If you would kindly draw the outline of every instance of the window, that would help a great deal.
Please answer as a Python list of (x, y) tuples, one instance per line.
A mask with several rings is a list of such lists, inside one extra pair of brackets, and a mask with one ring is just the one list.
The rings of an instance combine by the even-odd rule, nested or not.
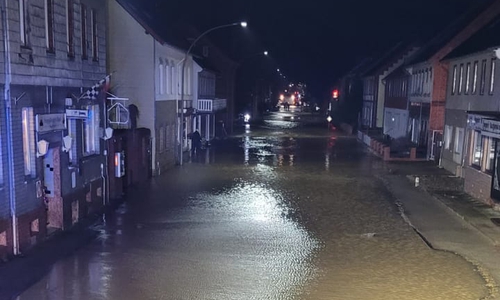
[(495, 149), (496, 143), (494, 139), (489, 137), (487, 139), (486, 137), (487, 143), (487, 153), (485, 169), (486, 172), (493, 172), (495, 153)]
[(87, 9), (85, 5), (81, 3), (81, 39), (82, 55), (82, 59), (86, 59), (88, 58), (87, 45), (87, 27), (86, 29), (87, 23), (86, 21), (87, 17)]
[(95, 9), (91, 9), (91, 20), (92, 40), (92, 53), (93, 61), (98, 61), (98, 43), (97, 18), (97, 13)]
[(453, 72), (452, 85), (452, 94), (455, 94), (456, 90), (457, 76), (457, 67), (456, 64), (453, 68)]
[(463, 128), (458, 128), (457, 126), (455, 134), (455, 139), (454, 152), (457, 154), (461, 154), (462, 152), (463, 143), (464, 139), (464, 132)]
[(67, 39), (67, 46), (68, 56), (73, 57), (74, 57), (75, 53), (74, 46), (74, 27), (75, 23), (74, 16), (74, 6), (73, 0), (66, 0), (67, 20), (66, 18)]
[(464, 77), (463, 79), (464, 73), (464, 68), (463, 64), (460, 64), (459, 82), (458, 90), (458, 94), (461, 94), (462, 92), (463, 87), (463, 83)]
[(28, 15), (28, 0), (19, 0), (20, 26), (20, 33), (21, 43), (25, 46), (29, 45), (29, 27), (30, 27)]
[(483, 139), (481, 134), (477, 131), (476, 130), (473, 134), (473, 146), (472, 153), (471, 164), (480, 168), (482, 164), (483, 154)]
[(486, 60), (482, 60), (481, 78), (480, 79), (480, 95), (483, 95), (485, 90), (485, 86), (486, 70)]
[(172, 62), (171, 65), (170, 71), (171, 73), (170, 80), (170, 86), (171, 94), (172, 94), (176, 93), (174, 91), (175, 84), (174, 86), (175, 78), (175, 66)]
[(34, 122), (33, 107), (22, 107), (22, 127), (23, 149), (24, 165), (25, 175), (27, 176), (36, 177), (35, 156)]
[(452, 130), (452, 126), (448, 125), (445, 125), (445, 131), (444, 135), (445, 143), (445, 149), (449, 150), (451, 146)]
[(170, 67), (167, 60), (165, 67), (165, 81), (164, 83), (166, 87), (166, 93), (169, 94), (171, 93), (169, 81), (170, 75)]
[(470, 84), (470, 71), (471, 64), (469, 63), (467, 63), (466, 67), (465, 90), (465, 94), (469, 94)]
[(86, 156), (100, 153), (99, 136), (99, 125), (100, 121), (99, 112), (99, 105), (90, 105), (86, 107), (88, 111), (88, 116), (84, 123), (84, 130), (83, 134), (84, 136), (83, 140), (84, 144), (84, 155)]
[(160, 62), (158, 67), (159, 75), (158, 81), (159, 85), (159, 94), (164, 94), (164, 69), (162, 60), (160, 58)]
[(495, 74), (496, 58), (492, 58), (491, 61), (490, 79), (489, 94), (492, 95), (494, 91), (494, 86)]
[(472, 94), (476, 94), (477, 89), (477, 85), (478, 69), (478, 61), (476, 61), (474, 62), (473, 73), (472, 90)]
[(52, 53), (55, 51), (54, 44), (54, 5), (53, 0), (45, 0), (45, 23), (46, 39), (46, 43), (47, 51)]
[(75, 119), (69, 119), (67, 120), (68, 124), (68, 135), (71, 136), (72, 140), (72, 146), (69, 152), (69, 161), (71, 165), (77, 165), (78, 160), (77, 149), (78, 148), (77, 141), (78, 141), (77, 136), (77, 120)]

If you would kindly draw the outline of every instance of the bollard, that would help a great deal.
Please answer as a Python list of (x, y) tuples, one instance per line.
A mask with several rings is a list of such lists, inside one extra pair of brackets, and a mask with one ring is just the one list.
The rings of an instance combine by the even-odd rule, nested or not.
[(415, 177), (415, 187), (418, 187), (419, 185), (419, 177)]

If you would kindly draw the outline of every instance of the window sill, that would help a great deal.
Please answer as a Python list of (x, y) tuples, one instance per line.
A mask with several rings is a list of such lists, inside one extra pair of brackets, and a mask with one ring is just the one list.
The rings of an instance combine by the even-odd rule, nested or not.
[(55, 50), (53, 49), (46, 49), (46, 54), (50, 56), (55, 56)]

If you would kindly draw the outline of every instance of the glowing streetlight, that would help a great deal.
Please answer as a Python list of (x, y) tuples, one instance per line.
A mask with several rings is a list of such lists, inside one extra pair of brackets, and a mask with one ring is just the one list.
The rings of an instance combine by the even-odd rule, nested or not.
[(264, 55), (268, 56), (266, 55), (268, 55), (268, 51), (264, 51), (264, 53), (263, 51)]
[(184, 92), (185, 72), (187, 60), (190, 53), (192, 49), (199, 40), (206, 35), (211, 32), (220, 29), (235, 26), (240, 26), (244, 28), (248, 26), (247, 22), (243, 21), (241, 22), (231, 23), (229, 24), (217, 26), (209, 29), (200, 34), (191, 44), (187, 51), (186, 50), (185, 56), (182, 62), (181, 78), (180, 93), (180, 102), (178, 102), (178, 114), (180, 109), (180, 117), (178, 121), (177, 128), (181, 130), (178, 131), (179, 137), (179, 154), (178, 156), (180, 165), (183, 165), (183, 149), (184, 127)]

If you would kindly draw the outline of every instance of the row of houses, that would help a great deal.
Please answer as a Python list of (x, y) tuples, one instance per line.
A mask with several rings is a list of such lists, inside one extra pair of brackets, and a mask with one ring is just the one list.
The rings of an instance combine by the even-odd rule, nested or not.
[[(69, 228), (86, 216), (99, 212), (122, 194), (126, 186), (142, 181), (178, 163), (182, 152), (189, 149), (188, 133), (198, 129), (205, 140), (212, 140), (219, 131), (231, 131), (235, 64), (207, 39), (200, 40), (187, 57), (186, 52), (193, 38), (200, 34), (194, 30), (173, 34), (158, 25), (158, 21), (144, 13), (128, 0), (5, 0), (1, 4), (1, 51), (0, 60), (3, 66), (0, 81), (3, 96), (0, 107), (0, 257), (19, 254), (44, 239), (51, 233)], [(183, 64), (185, 76), (181, 78)]]
[[(493, 206), (500, 201), (500, 166), (497, 162), (500, 158), (500, 91), (499, 70), (497, 61), (500, 57), (500, 1), (482, 1), (441, 32), (424, 42), (401, 42), (375, 59), (366, 60), (356, 68), (356, 74), (345, 77), (340, 89), (342, 95), (341, 102), (351, 101), (358, 102), (361, 110), (357, 111), (358, 137), (387, 159), (404, 160), (430, 160), (456, 175), (464, 178), (465, 191)], [(349, 98), (350, 88), (354, 83), (358, 83), (362, 97)]]

